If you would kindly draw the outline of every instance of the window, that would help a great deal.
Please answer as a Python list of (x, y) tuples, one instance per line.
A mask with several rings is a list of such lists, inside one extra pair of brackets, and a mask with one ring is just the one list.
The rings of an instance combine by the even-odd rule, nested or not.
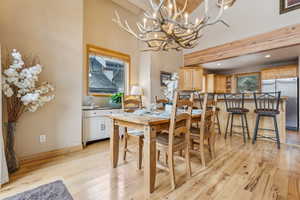
[(88, 46), (88, 78), (87, 76), (88, 83), (88, 87), (87, 87), (89, 95), (110, 95), (119, 92), (124, 92), (128, 89), (129, 83), (129, 73), (130, 57), (124, 54), (92, 46)]

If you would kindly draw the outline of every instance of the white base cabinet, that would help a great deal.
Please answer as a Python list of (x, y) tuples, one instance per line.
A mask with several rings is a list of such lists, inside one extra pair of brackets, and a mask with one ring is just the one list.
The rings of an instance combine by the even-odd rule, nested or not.
[[(121, 110), (117, 109), (113, 109), (115, 110), (84, 110), (83, 113), (83, 136), (82, 134), (83, 141), (83, 145), (85, 146), (87, 142), (95, 141), (98, 140), (107, 139), (109, 138), (111, 134), (112, 124), (112, 120), (106, 116), (108, 115), (121, 112)], [(121, 135), (123, 133), (122, 128), (120, 131)]]

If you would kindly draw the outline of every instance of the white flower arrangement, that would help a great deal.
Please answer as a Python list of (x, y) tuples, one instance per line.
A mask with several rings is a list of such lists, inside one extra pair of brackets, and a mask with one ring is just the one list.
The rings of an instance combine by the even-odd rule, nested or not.
[(164, 82), (167, 86), (167, 87), (163, 89), (164, 96), (168, 98), (169, 102), (172, 102), (174, 97), (175, 92), (178, 87), (178, 75), (177, 73), (173, 73), (171, 79), (171, 80), (164, 81)]
[(26, 66), (22, 58), (22, 56), (18, 51), (14, 49), (11, 53), (12, 61), (8, 68), (4, 70), (2, 80), (2, 89), (4, 94), (8, 101), (8, 112), (10, 121), (17, 121), (20, 116), (24, 111), (35, 112), (38, 108), (43, 106), (46, 103), (54, 99), (54, 95), (48, 95), (48, 93), (54, 91), (54, 87), (50, 84), (46, 82), (38, 85), (38, 76), (42, 71), (42, 66), (38, 64), (31, 66)]

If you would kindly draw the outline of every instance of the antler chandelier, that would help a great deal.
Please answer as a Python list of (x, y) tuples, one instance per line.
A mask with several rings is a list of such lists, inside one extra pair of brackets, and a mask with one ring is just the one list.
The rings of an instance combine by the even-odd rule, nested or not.
[(229, 26), (221, 19), (224, 8), (224, 0), (217, 0), (220, 9), (216, 17), (212, 19), (209, 15), (208, 0), (204, 0), (204, 16), (200, 19), (196, 18), (194, 22), (190, 22), (188, 12), (186, 11), (188, 2), (188, 0), (186, 0), (184, 5), (181, 9), (177, 5), (176, 0), (161, 0), (158, 4), (152, 1), (154, 0), (149, 0), (151, 7), (151, 11), (145, 11), (142, 23), (138, 22), (137, 26), (139, 33), (136, 33), (130, 26), (126, 19), (123, 24), (117, 11), (115, 14), (116, 18), (112, 20), (124, 30), (131, 34), (139, 40), (146, 43), (147, 47), (144, 51), (162, 51), (174, 50), (191, 49), (197, 46), (202, 35), (202, 31), (205, 27), (213, 25), (220, 22), (227, 26)]

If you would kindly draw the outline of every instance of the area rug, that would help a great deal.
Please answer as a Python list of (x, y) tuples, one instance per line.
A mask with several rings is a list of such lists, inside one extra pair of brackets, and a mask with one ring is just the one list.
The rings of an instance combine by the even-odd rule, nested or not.
[(73, 199), (66, 187), (63, 183), (62, 181), (55, 181), (55, 182), (44, 185), (41, 186), (32, 190), (26, 191), (24, 192), (8, 198), (3, 199), (6, 200), (73, 200)]

